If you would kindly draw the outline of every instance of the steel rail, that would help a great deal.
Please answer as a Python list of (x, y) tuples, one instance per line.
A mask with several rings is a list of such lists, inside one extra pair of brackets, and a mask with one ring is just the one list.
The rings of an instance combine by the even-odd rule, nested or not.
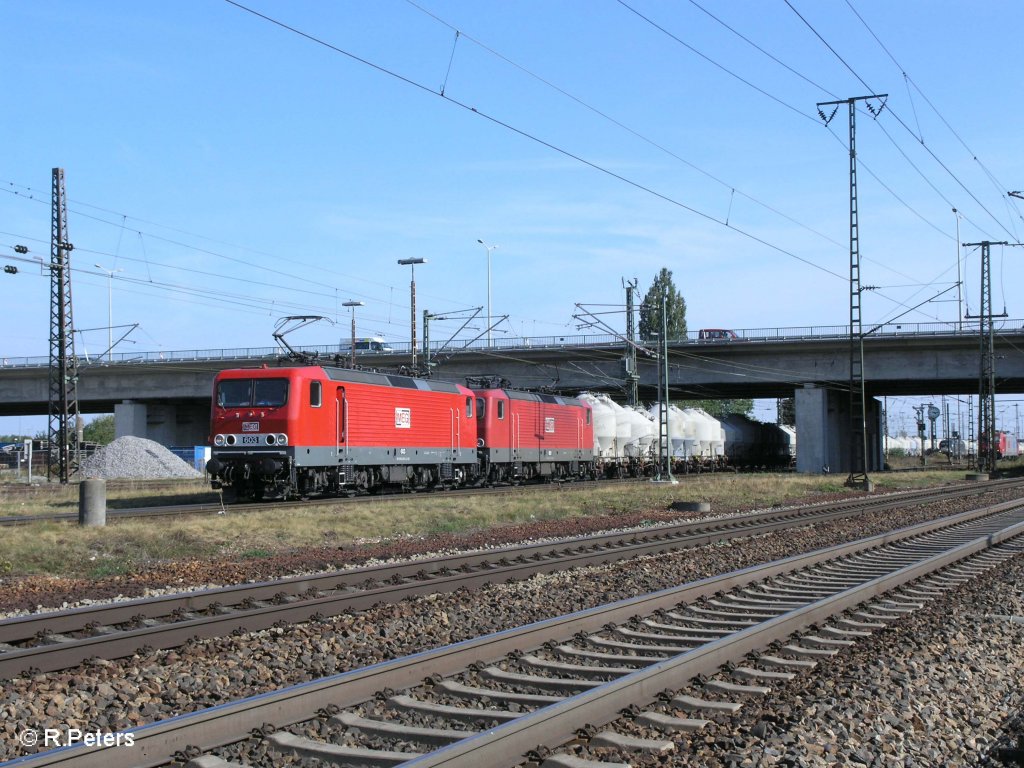
[[(114, 747), (65, 747), (16, 759), (4, 766), (23, 768), (70, 766), (77, 768), (148, 768), (169, 762), (189, 744), (205, 751), (244, 739), (268, 726), (279, 729), (309, 719), (317, 711), (331, 706), (344, 707), (360, 704), (384, 689), (400, 690), (418, 684), (428, 673), (447, 677), (463, 671), (476, 661), (500, 659), (508, 653), (600, 629), (610, 623), (621, 623), (638, 614), (649, 614), (779, 575), (1007, 511), (1024, 509), (1024, 501), (1015, 500), (745, 569), (470, 640), (164, 720), (132, 730), (133, 745)], [(432, 764), (420, 760), (441, 759), (440, 765), (461, 766), (500, 765), (486, 757), (492, 748), (505, 755), (520, 749), (519, 754), (539, 743), (537, 733), (519, 728), (516, 720), (441, 751), (410, 764), (418, 767)], [(741, 655), (768, 635), (760, 624), (739, 635), (741, 639), (716, 641), (714, 650), (688, 654), (690, 664), (696, 659), (706, 668), (720, 664), (727, 648)], [(812, 605), (799, 621), (809, 623), (863, 600), (865, 594), (850, 589)], [(943, 560), (959, 559), (1012, 535), (1003, 531), (960, 545), (955, 551), (926, 558), (931, 567)], [(551, 716), (555, 722), (542, 740), (555, 741), (565, 729), (569, 711), (578, 707), (569, 701), (526, 717), (533, 721)], [(929, 567), (919, 562), (870, 582), (875, 590), (914, 579)], [(594, 713), (611, 710), (614, 697), (606, 695), (625, 679), (593, 688), (586, 701), (596, 700)], [(630, 675), (630, 685), (652, 700), (665, 686), (664, 681)], [(677, 679), (684, 676), (675, 658), (654, 665)], [(781, 633), (782, 618), (766, 622)], [(487, 746), (488, 739), (500, 741), (500, 747)]]
[[(914, 580), (1024, 533), (1024, 522), (1019, 522), (997, 533), (979, 537), (961, 545), (783, 615), (730, 635), (549, 706), (541, 708), (514, 720), (402, 764), (406, 768), (474, 768), (480, 766), (517, 765), (526, 752), (540, 744), (563, 744), (572, 739), (581, 724), (604, 725), (618, 718), (627, 702), (641, 706), (653, 702), (661, 691), (681, 687), (696, 676), (712, 674), (725, 664), (739, 661), (748, 654)], [(510, 754), (518, 757), (513, 761), (507, 760)]]
[[(27, 672), (43, 672), (72, 667), (91, 657), (114, 659), (132, 655), (143, 648), (171, 648), (197, 638), (219, 637), (237, 630), (253, 631), (369, 607), (380, 602), (394, 603), (415, 595), (448, 592), (502, 581), (521, 580), (538, 574), (682, 549), (836, 519), (867, 509), (882, 510), (938, 498), (950, 498), (949, 492), (901, 495), (786, 510), (771, 511), (627, 531), (390, 564), (113, 603), (17, 617), (0, 621), (0, 680)], [(957, 496), (978, 492), (975, 486), (953, 492)], [(113, 629), (124, 624), (135, 625), (127, 629)], [(89, 627), (104, 628), (96, 634)]]

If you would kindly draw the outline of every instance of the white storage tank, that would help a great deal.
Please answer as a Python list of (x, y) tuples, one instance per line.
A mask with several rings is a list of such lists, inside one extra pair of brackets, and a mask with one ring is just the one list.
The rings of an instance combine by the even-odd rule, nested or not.
[(721, 455), (721, 451), (724, 447), (724, 440), (721, 433), (721, 427), (718, 421), (701, 409), (697, 408), (687, 408), (683, 410), (694, 422), (694, 436), (697, 442), (697, 455), (701, 457), (709, 457)]
[(637, 454), (641, 456), (646, 455), (651, 451), (651, 446), (656, 440), (658, 432), (657, 424), (652, 421), (648, 415), (638, 408), (628, 408), (631, 412), (631, 439), (636, 446)]
[[(671, 455), (677, 458), (688, 458), (695, 455), (699, 452), (698, 443), (696, 436), (696, 420), (683, 410), (674, 405), (670, 404), (668, 410), (668, 430)], [(647, 413), (652, 422), (654, 433), (652, 439), (656, 443), (660, 420), (659, 404), (655, 403), (648, 409)]]
[(592, 407), (596, 454), (600, 457), (607, 458), (615, 456), (616, 426), (615, 412), (608, 397), (600, 394), (582, 393), (578, 398)]
[(693, 415), (692, 409), (681, 409), (679, 412), (683, 420), (683, 450), (687, 459), (693, 456), (700, 456), (700, 439), (696, 436), (699, 429), (699, 425), (704, 421)]
[(633, 430), (633, 412), (629, 409), (625, 408), (618, 404), (613, 402), (615, 410), (616, 426), (616, 457), (635, 456), (637, 452), (637, 448), (632, 436)]
[(713, 440), (713, 456), (717, 457), (721, 457), (725, 455), (725, 450), (726, 434), (721, 422), (720, 422), (709, 415), (708, 418), (712, 419), (717, 426), (717, 440)]

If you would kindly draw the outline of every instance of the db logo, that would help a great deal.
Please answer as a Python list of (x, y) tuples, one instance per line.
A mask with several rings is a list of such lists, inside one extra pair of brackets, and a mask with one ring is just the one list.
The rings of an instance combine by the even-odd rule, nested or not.
[(402, 429), (411, 429), (411, 409), (407, 408), (395, 408), (395, 427)]

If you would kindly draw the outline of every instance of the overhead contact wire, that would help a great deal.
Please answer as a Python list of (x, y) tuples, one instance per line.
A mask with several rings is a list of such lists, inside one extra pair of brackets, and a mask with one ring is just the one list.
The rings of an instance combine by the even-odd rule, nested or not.
[(490, 122), (566, 157), (664, 201), (714, 223), (719, 224), (741, 235), (770, 249), (799, 261), (839, 279), (846, 281), (846, 277), (735, 226), (725, 224), (720, 219), (575, 154), (473, 107), (434, 90), (409, 78), (369, 61), (316, 37), (247, 7), (233, 0), (223, 0), (228, 3), (259, 18), (329, 49), (422, 91), (443, 99)]

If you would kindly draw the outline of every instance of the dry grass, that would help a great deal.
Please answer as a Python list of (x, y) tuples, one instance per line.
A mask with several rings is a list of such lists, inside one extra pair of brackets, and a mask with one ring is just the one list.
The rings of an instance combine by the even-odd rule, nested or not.
[[(125, 573), (157, 561), (204, 559), (234, 560), (314, 547), (338, 547), (360, 541), (457, 532), (542, 520), (642, 512), (663, 513), (673, 501), (708, 501), (717, 513), (796, 501), (817, 494), (847, 492), (841, 476), (772, 475), (742, 475), (725, 473), (684, 477), (676, 487), (652, 483), (608, 484), (594, 488), (548, 487), (533, 492), (440, 499), (426, 494), (343, 506), (316, 504), (281, 511), (231, 512), (221, 515), (115, 521), (104, 528), (83, 528), (67, 523), (41, 523), (5, 528), (0, 536), (0, 575), (40, 574), (95, 577)], [(931, 486), (964, 479), (962, 470), (875, 475), (874, 480), (879, 490)], [(62, 512), (77, 508), (77, 490), (67, 490), (68, 497), (55, 502)], [(126, 489), (119, 501), (124, 506), (135, 506)]]
[[(162, 481), (119, 481), (108, 484), (106, 492), (108, 509), (118, 509), (192, 503), (215, 502), (218, 495), (211, 491), (208, 481), (199, 480)], [(0, 481), (0, 516), (36, 515), (40, 514), (78, 512), (79, 504), (79, 484), (60, 485), (56, 483), (47, 484), (45, 480), (33, 487), (22, 483)]]

